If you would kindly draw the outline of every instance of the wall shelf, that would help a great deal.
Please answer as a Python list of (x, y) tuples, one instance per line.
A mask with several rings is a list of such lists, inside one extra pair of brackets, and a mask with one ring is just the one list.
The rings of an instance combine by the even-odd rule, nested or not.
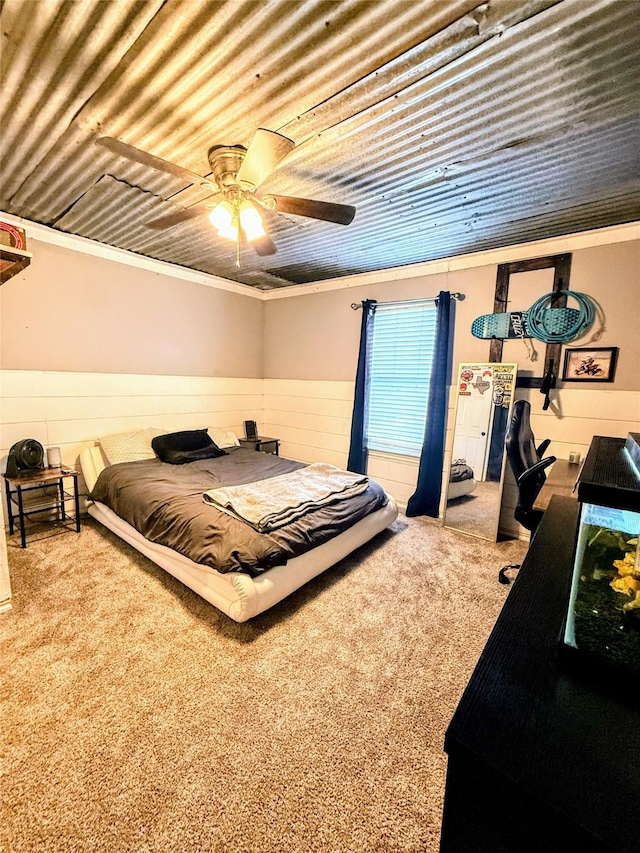
[(0, 284), (5, 282), (28, 266), (33, 256), (31, 252), (11, 247), (4, 245), (0, 245)]

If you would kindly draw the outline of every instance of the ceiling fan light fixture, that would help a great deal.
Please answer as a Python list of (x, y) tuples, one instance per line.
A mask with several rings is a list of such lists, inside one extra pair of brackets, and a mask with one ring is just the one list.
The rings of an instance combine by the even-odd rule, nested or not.
[(217, 232), (219, 236), (232, 241), (237, 241), (238, 235), (238, 230), (235, 225), (231, 225), (227, 227), (220, 228)]
[[(209, 149), (208, 156), (212, 177), (204, 177), (111, 137), (101, 137), (96, 141), (114, 154), (179, 178), (185, 183), (200, 187), (209, 193), (202, 202), (186, 207), (177, 207), (174, 212), (147, 223), (150, 228), (168, 228), (206, 214), (219, 236), (236, 243), (236, 262), (239, 266), (241, 241), (246, 238), (259, 256), (274, 255), (277, 250), (262, 220), (262, 210), (268, 210), (278, 214), (292, 214), (320, 221), (348, 225), (353, 220), (356, 210), (352, 205), (285, 196), (256, 195), (255, 191), (291, 151), (296, 146), (292, 140), (276, 132), (260, 128), (255, 133), (247, 150), (241, 145), (224, 146), (215, 145)], [(212, 204), (223, 198), (212, 210)]]
[(247, 240), (251, 242), (265, 237), (266, 233), (260, 216), (257, 210), (251, 202), (247, 199), (243, 199), (239, 205), (239, 212), (240, 224), (246, 236)]
[(234, 222), (235, 211), (233, 206), (228, 200), (223, 200), (210, 212), (209, 217), (210, 222), (217, 230), (219, 235), (228, 239), (235, 240), (237, 235), (237, 229)]

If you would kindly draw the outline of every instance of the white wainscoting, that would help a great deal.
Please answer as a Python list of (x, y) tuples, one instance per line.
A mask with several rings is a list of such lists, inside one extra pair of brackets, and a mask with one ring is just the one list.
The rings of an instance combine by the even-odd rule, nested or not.
[[(603, 387), (567, 387), (551, 393), (552, 406), (546, 411), (542, 411), (543, 397), (537, 389), (521, 390), (516, 394), (517, 399), (528, 399), (531, 404), (531, 425), (537, 444), (548, 438), (551, 442), (545, 455), (552, 455), (559, 459), (568, 459), (571, 452), (579, 452), (581, 461), (585, 458), (593, 437), (597, 435), (625, 438), (630, 431), (637, 431), (640, 427), (640, 391), (625, 391), (605, 390)], [(509, 469), (506, 476), (501, 509), (500, 530), (528, 539), (528, 533), (512, 518), (517, 501), (517, 487)]]
[[(354, 386), (353, 382), (343, 382), (265, 379), (264, 384), (264, 432), (280, 438), (282, 455), (308, 462), (324, 460), (344, 468), (347, 462)], [(550, 454), (566, 459), (571, 451), (578, 451), (583, 459), (594, 435), (625, 436), (632, 430), (638, 430), (640, 421), (640, 392), (618, 391), (579, 387), (552, 392), (553, 409), (542, 412), (543, 397), (538, 390), (518, 391), (517, 398), (530, 399), (532, 407), (532, 427), (538, 443), (547, 438), (551, 439)], [(404, 457), (371, 453), (368, 472), (404, 507), (415, 488), (419, 461)], [(499, 529), (506, 534), (527, 539), (529, 535), (513, 518), (516, 501), (516, 487), (511, 473), (507, 470)], [(455, 415), (455, 392), (451, 387), (448, 399), (449, 404), (443, 477), (443, 487), (446, 483), (450, 463)], [(441, 514), (444, 507), (445, 493), (443, 488)]]
[[(342, 381), (318, 381), (266, 379), (264, 383), (264, 415), (265, 433), (281, 438), (281, 454), (304, 462), (327, 461), (342, 468), (347, 464), (355, 383)], [(404, 457), (371, 452), (368, 473), (375, 479), (404, 507), (415, 489), (418, 461)]]
[[(281, 455), (307, 462), (326, 461), (345, 468), (347, 462), (354, 388), (353, 382), (77, 373), (29, 371), (0, 371), (0, 388), (2, 403), (0, 430), (0, 470), (4, 470), (8, 449), (17, 441), (30, 436), (46, 446), (61, 446), (63, 463), (76, 466), (80, 450), (95, 443), (100, 435), (151, 426), (172, 430), (216, 426), (230, 428), (242, 436), (244, 419), (257, 420), (261, 434), (281, 439)], [(640, 419), (640, 393), (577, 387), (554, 392), (556, 410), (542, 411), (543, 396), (536, 390), (518, 393), (532, 402), (532, 427), (538, 442), (551, 438), (549, 453), (565, 459), (575, 450), (584, 458), (593, 435), (625, 436), (631, 430), (637, 430)], [(368, 472), (404, 507), (415, 488), (419, 460), (372, 452)], [(501, 529), (514, 535), (528, 536), (512, 519), (517, 495), (512, 477), (508, 473), (503, 497)], [(453, 432), (455, 396), (450, 388), (443, 484), (449, 469)]]
[[(6, 545), (6, 540), (4, 524), (0, 524), (0, 612), (11, 608), (11, 586)], [(0, 503), (4, 511), (4, 488), (3, 488)]]
[[(0, 471), (5, 469), (8, 450), (16, 442), (25, 438), (35, 438), (45, 447), (60, 446), (64, 464), (77, 466), (80, 450), (93, 445), (100, 436), (151, 426), (175, 430), (217, 426), (231, 429), (243, 436), (243, 420), (252, 418), (260, 423), (263, 407), (263, 379), (51, 372), (0, 370), (0, 391), (2, 402), (0, 430)], [(81, 481), (81, 492), (86, 493), (86, 486)]]
[[(308, 462), (327, 461), (341, 467), (347, 466), (354, 390), (354, 382), (344, 382), (266, 379), (264, 388), (265, 402), (264, 421), (266, 434), (280, 437), (282, 455)], [(370, 452), (368, 473), (382, 485), (404, 509), (416, 487), (419, 459), (390, 454)], [(450, 388), (445, 458), (443, 473), (448, 472), (453, 434), (455, 395)], [(444, 504), (444, 494), (441, 509)]]

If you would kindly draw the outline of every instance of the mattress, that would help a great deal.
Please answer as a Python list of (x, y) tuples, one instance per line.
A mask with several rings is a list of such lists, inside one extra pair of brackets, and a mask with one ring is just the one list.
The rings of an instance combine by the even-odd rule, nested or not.
[(450, 482), (448, 486), (447, 497), (448, 501), (467, 495), (474, 491), (476, 487), (476, 481), (472, 476), (472, 478), (455, 482)]
[[(222, 574), (211, 568), (195, 562), (170, 548), (147, 540), (133, 527), (100, 502), (93, 502), (89, 508), (90, 515), (121, 538), (235, 621), (243, 622), (266, 610), (345, 557), (391, 524), (397, 516), (397, 505), (389, 495), (387, 504), (359, 521), (347, 530), (307, 552), (291, 559), (284, 565), (275, 566), (254, 577), (242, 572), (227, 572)], [(100, 447), (94, 447), (82, 451), (80, 458), (83, 475), (91, 491), (104, 464)]]
[(447, 500), (452, 500), (468, 494), (474, 491), (476, 487), (476, 483), (473, 470), (467, 463), (465, 459), (455, 459), (451, 463), (447, 496)]

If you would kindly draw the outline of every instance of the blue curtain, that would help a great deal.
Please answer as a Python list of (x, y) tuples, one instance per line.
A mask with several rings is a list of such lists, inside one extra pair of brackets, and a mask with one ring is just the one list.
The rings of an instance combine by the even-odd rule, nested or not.
[(447, 409), (447, 384), (449, 363), (450, 329), (450, 293), (443, 291), (439, 293), (436, 336), (433, 369), (430, 382), (429, 399), (423, 446), (419, 466), (417, 489), (408, 502), (406, 516), (424, 515), (438, 517), (442, 485), (442, 472), (444, 455)]
[(347, 466), (347, 470), (363, 474), (367, 474), (368, 452), (366, 437), (366, 428), (368, 417), (370, 351), (372, 335), (375, 300), (364, 300), (362, 304), (362, 315), (360, 343), (355, 388), (354, 404), (352, 418), (350, 446)]

